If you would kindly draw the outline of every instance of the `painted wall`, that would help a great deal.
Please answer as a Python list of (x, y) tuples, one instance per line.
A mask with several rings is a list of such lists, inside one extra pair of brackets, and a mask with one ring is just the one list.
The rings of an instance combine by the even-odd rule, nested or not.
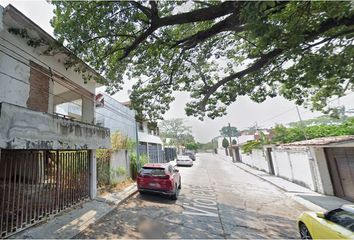
[(110, 148), (110, 133), (109, 129), (66, 119), (41, 112), (38, 112), (14, 105), (6, 103), (0, 103), (0, 148), (13, 149), (85, 149)]
[[(273, 148), (272, 157), (275, 175), (283, 178), (300, 185), (304, 186), (313, 190), (317, 190), (318, 183), (314, 180), (313, 172), (313, 167), (310, 162), (309, 153), (306, 149), (291, 149)], [(263, 171), (270, 173), (268, 162), (266, 155), (266, 149), (259, 150), (253, 150), (251, 154), (243, 154), (241, 150), (241, 158), (242, 162), (250, 166)]]
[(104, 95), (104, 106), (96, 107), (96, 122), (102, 126), (110, 129), (111, 133), (118, 131), (123, 134), (136, 141), (136, 129), (135, 112), (117, 101), (106, 94), (100, 93)]
[[(111, 158), (110, 163), (110, 167), (113, 172), (113, 173), (111, 176), (111, 183), (116, 182), (122, 181), (128, 177), (131, 177), (130, 164), (130, 156), (129, 152), (125, 150), (120, 150), (122, 151), (113, 152)], [(117, 172), (119, 168), (121, 168), (125, 169), (125, 175), (121, 175), (117, 174)]]
[(262, 151), (264, 150), (260, 150), (256, 149), (257, 150), (253, 150), (251, 154), (243, 154), (241, 149), (241, 161), (247, 164), (248, 165), (260, 170), (264, 171), (269, 172), (268, 164), (267, 160), (265, 156), (265, 152)]

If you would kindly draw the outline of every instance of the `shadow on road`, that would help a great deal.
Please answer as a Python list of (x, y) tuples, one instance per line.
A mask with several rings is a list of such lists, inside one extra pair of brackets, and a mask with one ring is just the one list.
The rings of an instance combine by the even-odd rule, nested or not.
[(138, 193), (137, 199), (144, 200), (142, 201), (147, 201), (155, 203), (166, 204), (175, 204), (176, 202), (176, 200), (172, 200), (169, 196), (160, 194), (162, 195), (157, 194), (149, 193), (140, 194)]

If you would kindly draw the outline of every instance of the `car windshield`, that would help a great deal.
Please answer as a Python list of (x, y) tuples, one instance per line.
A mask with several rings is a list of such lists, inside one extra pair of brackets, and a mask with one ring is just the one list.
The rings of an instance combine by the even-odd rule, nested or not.
[(354, 231), (354, 214), (350, 212), (346, 211), (342, 209), (335, 209), (337, 210), (330, 211), (327, 215), (327, 219), (344, 227), (352, 231)]
[(140, 170), (140, 174), (143, 175), (160, 176), (164, 176), (165, 174), (165, 169), (163, 168), (154, 168), (144, 167)]

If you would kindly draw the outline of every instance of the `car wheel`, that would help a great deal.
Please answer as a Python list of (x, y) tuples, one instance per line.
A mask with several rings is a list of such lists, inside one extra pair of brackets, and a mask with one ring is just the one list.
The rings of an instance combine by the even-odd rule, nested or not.
[(178, 196), (177, 197), (178, 193), (177, 184), (175, 187), (175, 192), (171, 195), (171, 199), (173, 200), (177, 200)]
[(299, 230), (301, 239), (312, 239), (311, 235), (308, 229), (304, 223), (300, 223), (299, 226)]
[(180, 179), (178, 189), (181, 189), (181, 181)]

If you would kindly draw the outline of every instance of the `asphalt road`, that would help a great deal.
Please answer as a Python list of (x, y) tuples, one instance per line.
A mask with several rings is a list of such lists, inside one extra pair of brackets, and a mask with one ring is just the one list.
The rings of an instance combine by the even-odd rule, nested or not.
[(170, 200), (166, 197), (147, 194), (142, 195), (138, 193), (104, 217), (97, 224), (90, 226), (76, 238), (156, 238), (160, 239), (173, 238), (210, 238), (214, 239), (229, 238), (246, 238), (250, 239), (275, 238), (299, 238), (296, 226), (296, 218), (305, 208), (284, 194), (281, 190), (259, 178), (248, 173), (214, 154), (199, 154), (193, 167), (179, 167), (182, 178), (182, 187), (177, 201)]

